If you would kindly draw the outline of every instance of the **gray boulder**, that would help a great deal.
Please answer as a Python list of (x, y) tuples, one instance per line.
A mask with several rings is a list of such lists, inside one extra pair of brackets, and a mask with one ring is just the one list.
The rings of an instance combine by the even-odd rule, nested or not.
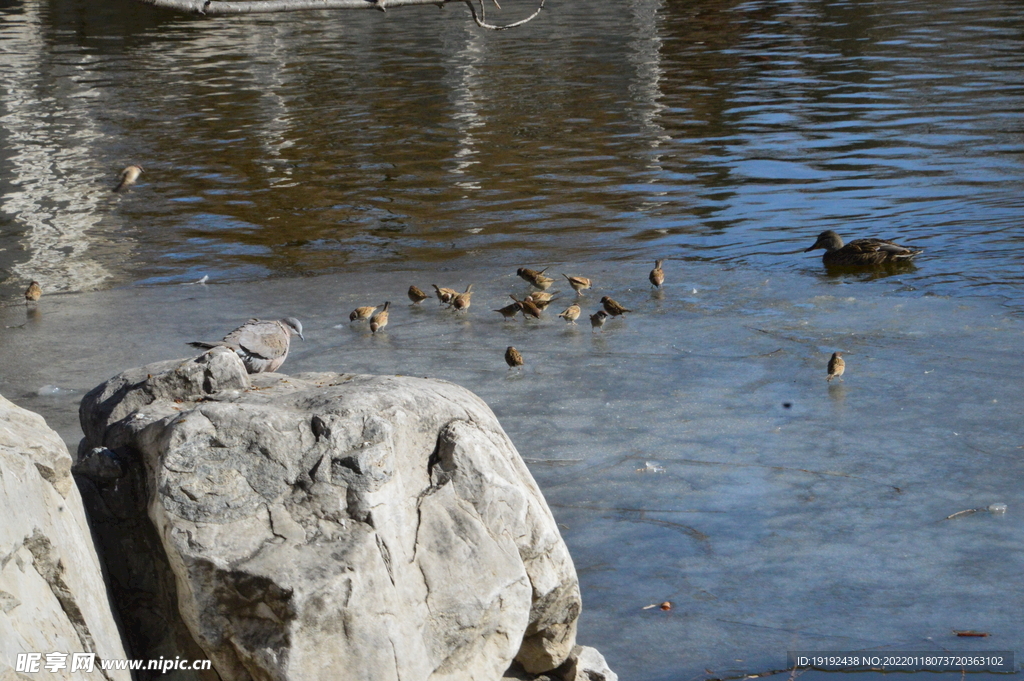
[[(79, 493), (71, 476), (71, 458), (63, 441), (39, 415), (21, 408), (0, 396), (0, 679), (106, 679), (130, 681), (128, 670), (99, 672), (99, 660), (122, 660), (126, 657)], [(40, 653), (39, 669), (21, 675), (16, 672), (19, 653)], [(93, 654), (94, 673), (72, 668), (75, 654)], [(48, 671), (46, 653), (64, 654), (52, 660), (59, 665)]]
[[(157, 538), (160, 544), (148, 577), (141, 579), (142, 599), (168, 626), (150, 636), (147, 646), (182, 651), (178, 623), (182, 623), (225, 681), (348, 679), (498, 680), (514, 660), (533, 675), (560, 667), (572, 653), (581, 601), (573, 563), (537, 485), (488, 406), (468, 390), (443, 381), (397, 377), (322, 374), (249, 376), (234, 353), (214, 350), (196, 359), (163, 363), (123, 373), (88, 394), (80, 407), (84, 432), (82, 474), (89, 481), (100, 527), (107, 523), (108, 545), (121, 545), (126, 558)], [(152, 526), (128, 528), (128, 514), (143, 501)], [(121, 596), (137, 602), (141, 596), (126, 584)]]

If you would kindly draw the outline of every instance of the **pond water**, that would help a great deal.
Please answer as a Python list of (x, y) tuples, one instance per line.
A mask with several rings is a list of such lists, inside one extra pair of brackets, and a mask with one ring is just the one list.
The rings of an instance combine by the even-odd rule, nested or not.
[[(739, 677), (785, 667), (787, 650), (1013, 650), (1023, 654), (1024, 462), (1024, 268), (1024, 16), (1015, 2), (895, 0), (868, 2), (553, 2), (526, 27), (502, 33), (480, 31), (460, 6), (207, 20), (169, 15), (132, 2), (0, 2), (0, 268), (0, 394), (43, 414), (75, 449), (78, 401), (87, 389), (126, 367), (188, 354), (187, 340), (217, 338), (248, 317), (299, 316), (307, 330), (283, 370), (412, 374), (455, 380), (486, 398), (523, 455), (551, 505), (578, 567), (585, 601), (579, 640), (600, 649), (621, 678), (657, 681)], [(491, 310), (528, 291), (514, 270), (523, 265), (592, 277), (585, 314), (608, 294), (635, 311), (595, 332), (555, 318), (572, 296), (567, 286), (540, 322), (506, 322)], [(807, 248), (824, 228), (848, 237), (881, 236), (926, 249), (915, 266), (899, 272), (830, 275)], [(410, 285), (474, 286), (473, 308), (460, 316), (429, 301), (409, 307), (404, 291)], [(346, 319), (354, 306), (393, 301), (390, 327), (376, 337)], [(111, 194), (119, 169), (134, 161), (146, 168), (137, 186)], [(825, 382), (825, 364), (835, 350), (848, 361), (843, 381)], [(646, 277), (656, 257), (666, 259), (666, 287), (653, 293)], [(48, 292), (37, 307), (17, 303), (31, 278)], [(525, 369), (509, 372), (501, 357), (507, 344), (523, 351)], [(499, 17), (516, 18), (533, 10), (507, 0)], [(949, 514), (1001, 503), (1006, 513)], [(957, 638), (953, 630), (987, 631), (989, 638)]]

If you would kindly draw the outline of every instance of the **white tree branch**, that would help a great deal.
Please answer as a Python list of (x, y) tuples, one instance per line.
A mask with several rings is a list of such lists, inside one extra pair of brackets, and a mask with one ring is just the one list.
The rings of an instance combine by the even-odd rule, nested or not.
[(496, 25), (487, 23), (483, 0), (480, 0), (479, 11), (474, 5), (472, 0), (241, 0), (235, 1), (213, 0), (137, 0), (144, 4), (177, 12), (210, 16), (217, 16), (311, 10), (340, 9), (373, 9), (384, 10), (403, 6), (428, 5), (442, 6), (451, 2), (462, 2), (468, 6), (477, 25), (490, 30), (504, 30), (523, 25), (536, 17), (544, 6), (545, 0), (540, 0), (537, 10), (527, 18), (507, 25)]

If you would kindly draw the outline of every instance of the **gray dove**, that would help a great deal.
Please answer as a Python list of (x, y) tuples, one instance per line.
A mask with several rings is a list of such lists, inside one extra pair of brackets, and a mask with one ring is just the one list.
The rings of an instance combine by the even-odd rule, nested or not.
[(291, 336), (296, 335), (304, 340), (301, 322), (294, 318), (290, 317), (279, 320), (265, 320), (251, 319), (238, 328), (226, 335), (222, 341), (212, 342), (197, 341), (188, 343), (193, 347), (204, 349), (223, 347), (233, 350), (242, 360), (248, 373), (274, 372), (283, 364), (288, 354)]

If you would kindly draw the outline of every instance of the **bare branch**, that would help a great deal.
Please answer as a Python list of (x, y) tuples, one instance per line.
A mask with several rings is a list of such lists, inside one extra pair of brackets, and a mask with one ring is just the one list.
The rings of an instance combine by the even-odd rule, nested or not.
[(543, 8), (545, 0), (541, 0), (536, 11), (528, 17), (520, 21), (505, 25), (494, 25), (486, 23), (484, 4), (484, 0), (481, 0), (480, 9), (480, 16), (478, 17), (475, 9), (472, 0), (463, 0), (470, 10), (474, 20), (480, 27), (491, 30), (505, 30), (525, 24), (535, 18)]
[(475, 22), (480, 27), (491, 30), (505, 30), (525, 24), (537, 16), (543, 7), (545, 0), (541, 0), (536, 11), (525, 19), (506, 25), (487, 24), (483, 1), (478, 12), (471, 0), (242, 0), (234, 1), (212, 0), (137, 0), (144, 4), (177, 12), (210, 16), (219, 16), (311, 10), (344, 9), (375, 9), (382, 10), (405, 6), (428, 5), (442, 6), (451, 2), (462, 2), (468, 6)]

